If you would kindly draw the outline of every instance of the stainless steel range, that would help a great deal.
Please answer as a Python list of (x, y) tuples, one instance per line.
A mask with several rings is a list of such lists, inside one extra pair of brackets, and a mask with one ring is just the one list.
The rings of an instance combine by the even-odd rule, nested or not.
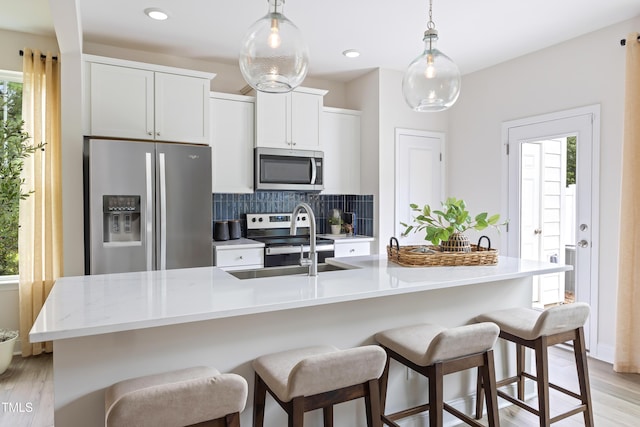
[[(268, 267), (292, 265), (299, 265), (302, 253), (307, 258), (310, 250), (310, 222), (309, 215), (305, 213), (298, 214), (296, 219), (297, 231), (295, 236), (290, 235), (290, 229), (292, 218), (292, 213), (268, 213), (264, 214), (247, 214), (247, 238), (265, 243), (264, 266)], [(326, 258), (334, 257), (334, 241), (326, 238), (316, 238), (316, 248), (319, 263), (324, 263)]]

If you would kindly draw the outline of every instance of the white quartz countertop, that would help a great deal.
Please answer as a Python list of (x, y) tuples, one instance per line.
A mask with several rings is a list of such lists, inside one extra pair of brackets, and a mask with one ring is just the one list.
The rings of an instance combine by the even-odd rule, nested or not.
[(265, 246), (264, 243), (249, 239), (245, 238), (236, 239), (224, 241), (213, 241), (213, 247), (219, 250), (231, 249), (248, 248), (261, 248)]
[(360, 241), (365, 242), (370, 242), (376, 239), (370, 236), (360, 235), (353, 235), (349, 236), (345, 234), (334, 235), (332, 234), (320, 234), (319, 237), (323, 237), (331, 239), (335, 241), (342, 242), (356, 242)]
[(386, 255), (328, 259), (329, 263), (352, 268), (347, 270), (321, 272), (316, 278), (300, 275), (240, 280), (216, 267), (86, 276), (64, 277), (57, 280), (30, 333), (31, 343), (177, 324), (298, 308), (461, 286), (475, 286), (483, 283), (570, 270), (570, 266), (502, 257), (496, 266), (411, 268), (397, 265), (387, 261)]

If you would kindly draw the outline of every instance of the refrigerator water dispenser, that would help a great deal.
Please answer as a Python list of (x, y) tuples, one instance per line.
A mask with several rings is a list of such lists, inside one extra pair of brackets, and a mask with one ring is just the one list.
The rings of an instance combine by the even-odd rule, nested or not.
[(141, 243), (140, 207), (140, 201), (141, 197), (138, 195), (103, 195), (103, 243)]

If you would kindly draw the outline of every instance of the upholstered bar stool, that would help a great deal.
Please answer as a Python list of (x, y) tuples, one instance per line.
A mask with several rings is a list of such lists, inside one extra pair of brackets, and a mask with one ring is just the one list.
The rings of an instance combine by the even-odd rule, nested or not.
[(379, 346), (369, 345), (344, 350), (340, 350), (332, 346), (314, 346), (275, 353), (262, 356), (254, 360), (255, 378), (253, 417), (254, 427), (262, 427), (264, 423), (265, 400), (267, 391), (287, 413), (289, 427), (303, 427), (304, 413), (316, 409), (323, 408), (324, 427), (333, 427), (333, 405), (363, 397), (365, 401), (368, 427), (381, 427), (380, 408), (379, 379), (383, 371), (385, 363), (385, 353)]
[(148, 427), (206, 426), (240, 427), (239, 413), (244, 409), (248, 393), (248, 385), (244, 378), (235, 374), (221, 374), (218, 370), (207, 367), (194, 367), (185, 369), (125, 380), (110, 386), (105, 392), (105, 426), (110, 427)]
[[(590, 311), (587, 303), (574, 303), (557, 306), (543, 311), (526, 308), (516, 308), (497, 311), (478, 316), (476, 320), (482, 322), (494, 322), (501, 328), (500, 338), (516, 343), (516, 375), (497, 382), (497, 388), (517, 382), (517, 398), (513, 397), (502, 390), (498, 390), (498, 395), (516, 405), (538, 416), (540, 421), (540, 426), (546, 427), (555, 422), (582, 412), (585, 426), (593, 427), (593, 417), (589, 383), (586, 351), (583, 328)], [(568, 341), (572, 341), (580, 391), (579, 394), (549, 382), (548, 371), (549, 366), (547, 347)], [(550, 387), (580, 401), (580, 405), (564, 413), (551, 417), (550, 412)], [(538, 409), (524, 402), (525, 381), (526, 377), (537, 382)], [(525, 347), (533, 349), (535, 354), (536, 375), (525, 372)], [(479, 388), (477, 414), (480, 418), (482, 411), (482, 403), (480, 399), (483, 391)]]
[[(478, 421), (443, 402), (443, 379), (445, 375), (477, 367), (479, 374), (483, 379), (483, 384), (489, 416), (488, 417), (489, 427), (499, 426), (493, 353), (492, 348), (499, 334), (499, 329), (494, 323), (480, 323), (447, 329), (441, 326), (430, 324), (421, 324), (387, 330), (376, 334), (375, 338), (385, 350), (387, 354), (387, 361), (381, 381), (382, 411), (382, 420), (389, 426), (400, 427), (395, 421), (429, 410), (429, 426), (434, 427), (442, 427), (444, 410), (470, 425), (483, 426)], [(390, 359), (393, 359), (428, 378), (428, 403), (388, 415), (384, 411), (386, 398)]]

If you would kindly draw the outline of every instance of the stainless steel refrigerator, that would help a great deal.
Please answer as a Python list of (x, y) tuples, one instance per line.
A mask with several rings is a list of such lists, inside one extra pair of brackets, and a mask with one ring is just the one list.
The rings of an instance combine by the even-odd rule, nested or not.
[(208, 266), (212, 265), (212, 225), (211, 148), (206, 146), (171, 143), (160, 143), (86, 138), (84, 144), (85, 274), (113, 273)]

